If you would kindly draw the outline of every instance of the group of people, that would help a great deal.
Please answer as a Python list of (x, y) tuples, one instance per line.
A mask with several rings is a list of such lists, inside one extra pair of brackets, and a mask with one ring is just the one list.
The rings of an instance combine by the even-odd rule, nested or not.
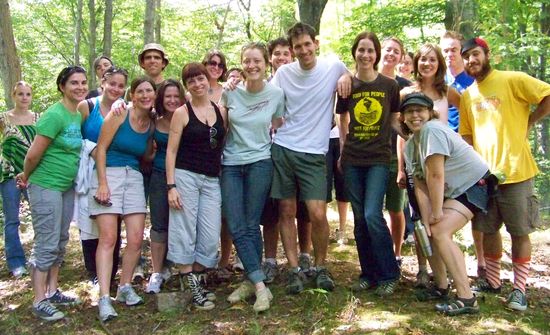
[[(537, 227), (537, 201), (533, 191), (533, 178), (537, 171), (526, 137), (533, 124), (550, 113), (550, 85), (518, 72), (492, 70), (489, 47), (481, 37), (463, 41), (460, 35), (449, 31), (441, 38), (441, 47), (426, 43), (412, 56), (406, 53), (401, 41), (393, 36), (381, 42), (374, 32), (361, 32), (350, 47), (355, 64), (352, 72), (335, 56), (317, 57), (319, 44), (312, 26), (298, 22), (283, 37), (268, 44), (249, 43), (240, 50), (240, 71), (227, 71), (226, 57), (219, 51), (208, 52), (202, 63), (191, 62), (182, 67), (181, 81), (163, 78), (163, 70), (170, 62), (161, 44), (146, 44), (137, 59), (147, 75), (133, 79), (126, 93), (128, 74), (103, 55), (94, 64), (101, 87), (89, 93), (85, 70), (77, 65), (64, 68), (56, 80), (62, 99), (40, 114), (30, 112), (31, 85), (20, 81), (12, 90), (16, 108), (0, 115), (2, 131), (2, 187), (8, 267), (16, 278), (26, 273), (26, 259), (18, 237), (18, 210), (21, 193), (28, 193), (35, 236), (29, 264), (34, 291), (33, 312), (44, 320), (59, 320), (65, 315), (55, 306), (77, 304), (79, 300), (58, 290), (59, 272), (69, 238), (69, 226), (74, 214), (79, 228), (86, 269), (99, 283), (99, 320), (106, 321), (117, 317), (109, 291), (118, 268), (121, 226), (124, 221), (126, 241), (116, 300), (129, 306), (144, 302), (130, 284), (141, 253), (146, 214), (150, 211), (152, 268), (146, 292), (159, 293), (163, 281), (170, 276), (170, 262), (176, 266), (182, 288), (191, 292), (193, 305), (202, 311), (215, 308), (216, 294), (205, 287), (204, 272), (228, 261), (227, 240), (234, 245), (247, 277), (226, 299), (232, 304), (255, 296), (254, 311), (259, 312), (269, 309), (273, 296), (268, 286), (277, 274), (276, 251), (279, 234), (288, 262), (287, 293), (298, 294), (311, 276), (316, 287), (331, 292), (336, 286), (326, 263), (329, 238), (326, 203), (331, 200), (332, 175), (327, 179), (327, 169), (338, 176), (336, 199), (352, 206), (355, 238), (361, 272), (354, 291), (374, 289), (378, 296), (391, 296), (398, 286), (408, 198), (416, 219), (421, 220), (433, 246), (434, 254), (428, 257), (435, 283), (429, 284), (426, 260), (419, 251), (419, 299), (437, 301), (435, 308), (447, 316), (480, 311), (468, 279), (463, 254), (452, 237), (472, 219), (479, 269), (476, 290), (500, 293), (500, 261), (502, 250), (499, 229), (504, 222), (511, 235), (515, 285), (506, 302), (511, 309), (527, 309), (526, 287), (530, 258), (529, 234)], [(336, 151), (328, 156), (331, 129), (339, 132)], [(396, 74), (396, 69), (411, 68), (414, 76), (407, 79)], [(391, 222), (389, 228), (383, 216), (384, 198)], [(507, 176), (496, 188), (495, 174)], [(221, 235), (222, 260), (217, 255)], [(453, 285), (457, 297), (448, 296)], [(273, 75), (266, 78), (270, 63)], [(533, 113), (530, 104), (539, 105)]]

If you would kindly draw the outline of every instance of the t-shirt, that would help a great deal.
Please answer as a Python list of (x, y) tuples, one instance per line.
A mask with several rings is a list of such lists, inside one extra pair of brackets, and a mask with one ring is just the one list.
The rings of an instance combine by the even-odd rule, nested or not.
[(461, 135), (472, 136), (474, 149), (487, 161), (492, 172), (501, 172), (505, 174), (506, 178), (505, 184), (522, 182), (533, 177), (539, 172), (532, 155), (527, 136), (528, 119), (531, 113), (530, 104), (539, 104), (543, 98), (550, 95), (550, 84), (546, 83), (521, 72), (492, 70), (489, 74), (481, 83), (475, 82), (462, 94), (461, 101), (459, 131)]
[(270, 149), (271, 145), (270, 128), (271, 122), (273, 118), (282, 118), (284, 111), (284, 95), (282, 89), (266, 82), (262, 91), (254, 93), (248, 92), (243, 84), (239, 84), (235, 90), (231, 91), (224, 91), (221, 98), (222, 104), (227, 107), (229, 125), (229, 129), (224, 148), (222, 165), (241, 165), (253, 163), (271, 157)]
[(415, 135), (406, 142), (405, 151), (405, 158), (407, 171), (412, 174), (421, 178), (425, 178), (425, 165), (426, 159), (432, 155), (437, 154), (445, 156), (444, 169), (444, 196), (447, 198), (455, 198), (459, 196), (476, 183), (485, 175), (488, 170), (488, 166), (474, 149), (469, 145), (455, 132), (446, 125), (435, 119), (426, 123), (419, 133), (417, 155), (415, 155)]
[(277, 131), (274, 142), (279, 145), (294, 151), (316, 154), (324, 154), (328, 151), (329, 135), (332, 123), (333, 112), (337, 82), (340, 76), (347, 72), (346, 66), (335, 56), (323, 58), (318, 58), (315, 67), (309, 70), (305, 70), (300, 67), (299, 62), (295, 62), (281, 66), (277, 71), (271, 82), (284, 90), (285, 98), (285, 122)]
[(29, 182), (45, 188), (63, 192), (72, 187), (73, 182), (78, 170), (80, 150), (82, 144), (81, 127), (81, 114), (78, 112), (71, 112), (65, 108), (61, 102), (57, 102), (45, 111), (37, 123), (37, 134), (51, 139), (52, 141), (45, 151), (40, 161), (32, 173), (29, 178)]
[[(464, 71), (460, 73), (455, 77), (452, 77), (452, 74), (445, 77), (447, 83), (451, 87), (455, 89), (461, 95), (475, 80)], [(449, 104), (448, 109), (448, 126), (456, 132), (458, 132), (459, 122), (459, 112), (456, 106)]]
[[(36, 128), (35, 124), (25, 125), (15, 125), (10, 122), (7, 112), (0, 113), (0, 121), (4, 126), (3, 131), (0, 137), (0, 183), (16, 177), (16, 175), (23, 171), (25, 156), (32, 143), (36, 134)], [(34, 113), (34, 123), (38, 120), (39, 114)]]
[(342, 162), (358, 166), (367, 166), (375, 164), (389, 164), (391, 157), (391, 142), (392, 128), (391, 123), (392, 113), (398, 113), (400, 103), (399, 86), (396, 81), (379, 74), (372, 82), (365, 82), (353, 77), (352, 92), (348, 98), (338, 98), (336, 110), (339, 114), (349, 112), (350, 118), (349, 128), (342, 154)]

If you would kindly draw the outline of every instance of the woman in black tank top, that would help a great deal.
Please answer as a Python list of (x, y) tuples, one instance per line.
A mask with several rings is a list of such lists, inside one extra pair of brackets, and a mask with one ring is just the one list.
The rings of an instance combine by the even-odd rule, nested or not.
[(221, 192), (218, 178), (221, 166), (221, 158), (226, 130), (226, 111), (208, 99), (208, 73), (204, 65), (197, 63), (189, 63), (182, 69), (182, 80), (191, 95), (190, 101), (175, 111), (172, 118), (167, 148), (166, 163), (168, 198), (170, 208), (167, 258), (177, 265), (181, 280), (186, 288), (191, 291), (194, 305), (197, 309), (208, 310), (214, 308), (215, 295), (202, 287), (199, 278), (206, 268), (213, 268), (217, 263), (217, 250), (221, 224)]

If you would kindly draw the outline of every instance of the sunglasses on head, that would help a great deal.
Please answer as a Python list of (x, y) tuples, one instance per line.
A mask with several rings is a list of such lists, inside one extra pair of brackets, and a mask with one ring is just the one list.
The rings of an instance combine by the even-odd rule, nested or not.
[(212, 60), (207, 62), (207, 65), (215, 67), (218, 67), (220, 69), (224, 69), (225, 65), (223, 63), (219, 63), (215, 61)]

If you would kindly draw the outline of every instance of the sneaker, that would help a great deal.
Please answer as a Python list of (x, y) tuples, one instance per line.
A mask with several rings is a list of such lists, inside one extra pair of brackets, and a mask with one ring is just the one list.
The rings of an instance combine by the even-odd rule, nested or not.
[(244, 267), (242, 262), (238, 256), (235, 256), (235, 262), (232, 266), (232, 270), (235, 271), (244, 271)]
[(255, 291), (255, 288), (249, 280), (245, 280), (239, 285), (240, 286), (236, 289), (228, 296), (227, 301), (232, 304), (236, 303), (240, 301), (243, 301), (247, 299), (253, 295)]
[(205, 271), (201, 271), (199, 272), (195, 272), (195, 275), (199, 281), (200, 284), (204, 286), (205, 286), (208, 284), (208, 280), (209, 274)]
[(509, 295), (507, 299), (507, 306), (513, 310), (524, 311), (527, 309), (527, 301), (525, 293), (518, 289), (514, 289)]
[(298, 260), (298, 265), (304, 274), (309, 277), (314, 275), (313, 271), (312, 270), (311, 258), (309, 255), (305, 254), (300, 254)]
[(416, 281), (415, 286), (418, 288), (427, 288), (430, 281), (430, 277), (427, 271), (428, 270), (421, 270), (417, 273), (416, 277)]
[(210, 310), (214, 308), (215, 304), (211, 301), (208, 300), (204, 294), (204, 290), (201, 285), (194, 273), (188, 273), (186, 274), (181, 274), (180, 278), (184, 286), (184, 289), (190, 291), (192, 295), (192, 302), (195, 308), (202, 310)]
[(351, 288), (351, 289), (353, 292), (357, 292), (369, 290), (370, 290), (377, 287), (376, 286), (375, 284), (371, 284), (368, 280), (361, 278), (360, 278), (358, 282), (354, 283)]
[(41, 301), (35, 306), (33, 306), (33, 313), (37, 316), (44, 320), (49, 321), (55, 321), (64, 318), (64, 314), (60, 311), (47, 300), (49, 299), (45, 299)]
[(472, 287), (472, 291), (476, 292), (480, 292), (493, 293), (497, 294), (501, 293), (501, 286), (499, 286), (495, 288), (491, 286), (491, 285), (486, 278), (480, 278), (474, 283), (476, 284)]
[(108, 295), (104, 295), (106, 296), (101, 297), (98, 302), (99, 316), (99, 320), (103, 322), (105, 322), (113, 319), (117, 317), (118, 315), (112, 305), (110, 296)]
[(278, 267), (276, 263), (270, 262), (264, 262), (262, 266), (262, 269), (264, 273), (266, 278), (265, 277), (264, 283), (268, 284), (273, 282), (278, 274)]
[(378, 285), (375, 291), (375, 294), (381, 297), (384, 297), (389, 296), (393, 294), (398, 283), (398, 280), (392, 280)]
[(151, 293), (155, 294), (160, 292), (162, 283), (163, 283), (163, 277), (161, 273), (153, 273), (150, 277), (147, 286), (145, 290), (146, 293)]
[(273, 297), (272, 293), (270, 292), (269, 288), (265, 287), (264, 289), (255, 292), (256, 298), (256, 300), (253, 306), (254, 311), (257, 313), (265, 311), (269, 309), (270, 307), (270, 302), (272, 301)]
[(337, 243), (341, 246), (342, 246), (348, 243), (348, 240), (345, 234), (345, 232), (341, 231), (338, 229), (336, 229), (336, 235)]
[(440, 303), (435, 306), (436, 310), (450, 316), (454, 316), (464, 314), (475, 314), (479, 312), (479, 306), (477, 303), (477, 299), (474, 295), (474, 297), (469, 299), (458, 298), (458, 297), (447, 302)]
[(138, 263), (135, 268), (132, 278), (132, 281), (144, 280), (144, 273), (142, 265)]
[(408, 245), (414, 245), (415, 242), (414, 239), (412, 232), (410, 235), (409, 233), (404, 241), (405, 244)]
[(331, 275), (329, 271), (324, 267), (317, 267), (316, 276), (316, 280), (315, 278), (317, 288), (323, 289), (327, 291), (331, 291), (334, 290), (335, 285)]
[(23, 277), (28, 275), (29, 274), (25, 266), (21, 266), (16, 268), (12, 271), (12, 274), (15, 279), (19, 279)]
[(306, 278), (302, 270), (298, 267), (299, 268), (291, 269), (288, 273), (288, 281), (286, 287), (286, 289), (287, 293), (292, 294), (297, 294), (303, 291), (304, 287), (304, 285), (303, 284)]
[(165, 282), (169, 280), (170, 279), (172, 275), (171, 271), (169, 267), (164, 267), (161, 273), (162, 278)]
[(51, 304), (56, 305), (66, 306), (77, 305), (81, 303), (80, 299), (76, 297), (67, 296), (62, 293), (58, 288), (56, 291), (51, 297), (47, 298), (47, 299)]
[(420, 289), (415, 292), (415, 294), (416, 298), (420, 301), (426, 301), (437, 300), (446, 301), (448, 298), (449, 288), (443, 289), (439, 288), (435, 285), (430, 285), (429, 287)]
[(123, 303), (124, 303), (128, 306), (132, 306), (137, 305), (143, 303), (143, 299), (136, 293), (131, 285), (127, 284), (123, 286), (119, 286), (117, 293), (116, 300), (117, 301)]

